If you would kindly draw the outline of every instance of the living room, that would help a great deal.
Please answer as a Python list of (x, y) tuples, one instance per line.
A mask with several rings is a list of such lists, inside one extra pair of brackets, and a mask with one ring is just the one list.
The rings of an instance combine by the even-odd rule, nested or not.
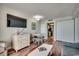
[[(0, 52), (1, 55), (12, 56), (42, 56), (52, 56), (56, 55), (54, 56), (75, 55), (79, 55), (78, 48), (79, 50), (79, 41), (78, 37), (79, 31), (78, 32), (79, 26), (78, 26), (79, 24), (79, 13), (78, 15), (79, 11), (79, 6), (78, 8), (79, 4), (77, 3), (69, 3), (63, 4), (59, 3), (61, 4), (54, 3), (56, 4), (50, 3), (51, 4), (47, 3), (46, 4), (42, 3), (28, 3), (30, 4), (26, 3), (0, 3), (0, 45), (4, 47), (0, 49), (1, 51), (2, 49), (4, 50)], [(36, 50), (38, 50), (40, 46), (42, 46), (41, 50), (46, 50), (48, 51), (44, 51), (41, 55), (41, 53)], [(14, 19), (20, 19), (21, 21), (22, 22), (14, 20), (12, 19)], [(60, 43), (63, 43), (63, 45), (68, 46), (70, 47), (62, 47), (62, 44)], [(75, 53), (72, 53), (68, 54), (69, 50), (70, 52), (71, 50)], [(65, 49), (68, 49), (68, 51), (65, 51)], [(46, 46), (46, 48), (42, 48), (44, 47)], [(25, 21), (22, 21), (23, 20)], [(18, 25), (15, 25), (16, 24)]]

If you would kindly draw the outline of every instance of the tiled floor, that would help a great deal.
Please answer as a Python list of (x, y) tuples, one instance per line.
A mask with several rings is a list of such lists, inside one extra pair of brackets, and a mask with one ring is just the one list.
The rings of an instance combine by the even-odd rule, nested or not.
[(79, 49), (73, 48), (68, 46), (64, 46), (63, 44), (61, 52), (63, 53), (63, 56), (79, 56)]
[(79, 49), (70, 47), (68, 46), (66, 46), (59, 42), (59, 46), (61, 47), (61, 55), (64, 56), (79, 56)]

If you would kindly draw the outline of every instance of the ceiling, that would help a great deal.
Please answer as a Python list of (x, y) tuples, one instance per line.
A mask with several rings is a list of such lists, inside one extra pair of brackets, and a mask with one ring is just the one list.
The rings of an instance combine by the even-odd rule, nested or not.
[(63, 17), (72, 16), (76, 10), (79, 5), (79, 4), (75, 3), (4, 3), (3, 5), (8, 7), (11, 8), (21, 11), (25, 13), (31, 17), (35, 15), (41, 15), (45, 17), (43, 18), (58, 18)]

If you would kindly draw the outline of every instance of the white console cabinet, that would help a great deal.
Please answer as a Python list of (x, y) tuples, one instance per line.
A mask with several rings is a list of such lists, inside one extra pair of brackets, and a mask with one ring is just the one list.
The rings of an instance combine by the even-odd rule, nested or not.
[(12, 47), (16, 50), (16, 52), (21, 49), (30, 45), (30, 34), (23, 34), (21, 35), (13, 35), (12, 43)]

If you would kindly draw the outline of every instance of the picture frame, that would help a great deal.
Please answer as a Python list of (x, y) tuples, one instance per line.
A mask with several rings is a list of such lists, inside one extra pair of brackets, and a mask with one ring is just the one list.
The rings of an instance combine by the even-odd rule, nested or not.
[(31, 27), (32, 25), (32, 30), (36, 30), (36, 23), (34, 22), (32, 22)]

